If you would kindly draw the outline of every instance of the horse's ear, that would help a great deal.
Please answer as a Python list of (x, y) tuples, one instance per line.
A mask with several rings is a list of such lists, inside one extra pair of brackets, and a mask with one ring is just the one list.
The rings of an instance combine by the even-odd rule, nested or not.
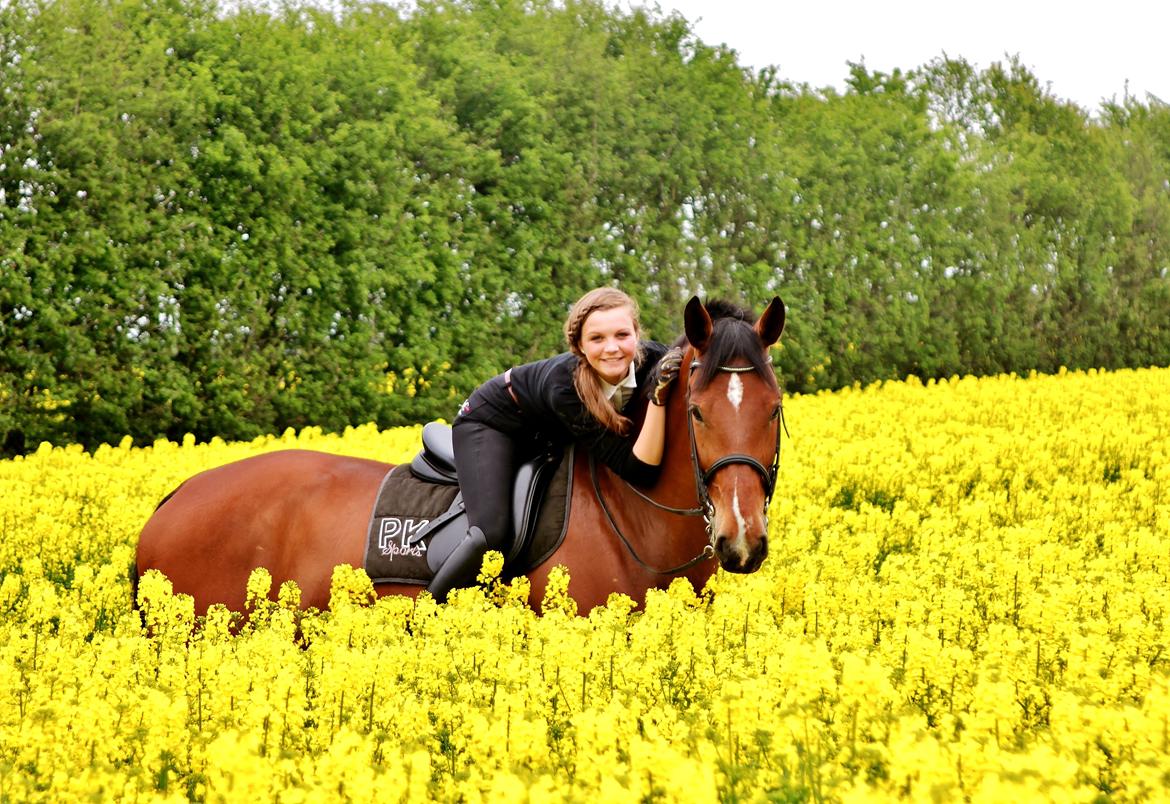
[(684, 330), (689, 343), (698, 351), (703, 351), (706, 347), (712, 332), (712, 321), (705, 307), (697, 296), (693, 296), (686, 306), (684, 313)]
[(766, 348), (778, 341), (785, 327), (786, 315), (786, 308), (779, 296), (775, 296), (757, 321), (755, 329)]

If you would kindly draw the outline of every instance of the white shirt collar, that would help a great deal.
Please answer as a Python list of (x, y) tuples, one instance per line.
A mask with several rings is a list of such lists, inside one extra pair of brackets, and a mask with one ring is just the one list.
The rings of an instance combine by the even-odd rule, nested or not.
[(611, 400), (619, 387), (623, 387), (632, 389), (636, 389), (637, 385), (636, 372), (635, 366), (632, 360), (626, 378), (618, 385), (611, 385), (603, 379), (601, 381), (603, 392), (606, 398)]

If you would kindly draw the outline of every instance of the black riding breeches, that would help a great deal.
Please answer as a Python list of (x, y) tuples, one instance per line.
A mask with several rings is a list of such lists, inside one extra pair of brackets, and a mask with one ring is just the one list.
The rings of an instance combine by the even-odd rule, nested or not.
[(482, 422), (461, 418), (456, 421), (452, 431), (455, 462), (469, 525), (478, 527), (483, 531), (490, 549), (506, 551), (513, 535), (512, 492), (517, 471), (522, 462), (530, 457), (530, 449), (514, 436), (501, 432)]

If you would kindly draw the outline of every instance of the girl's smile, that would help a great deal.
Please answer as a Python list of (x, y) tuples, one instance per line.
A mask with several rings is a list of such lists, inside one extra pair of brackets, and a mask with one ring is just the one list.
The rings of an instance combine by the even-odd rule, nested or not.
[(609, 309), (596, 310), (586, 318), (581, 331), (581, 348), (589, 364), (603, 380), (611, 385), (620, 385), (625, 379), (637, 350), (638, 334), (631, 310), (627, 307), (617, 307)]

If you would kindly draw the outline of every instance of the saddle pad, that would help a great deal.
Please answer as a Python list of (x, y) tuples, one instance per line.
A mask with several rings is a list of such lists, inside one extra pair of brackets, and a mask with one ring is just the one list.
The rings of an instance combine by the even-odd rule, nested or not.
[[(434, 577), (428, 566), (426, 550), (437, 529), (412, 545), (410, 539), (432, 520), (448, 512), (458, 491), (457, 487), (432, 483), (419, 479), (405, 464), (392, 468), (384, 478), (376, 498), (368, 530), (364, 569), (374, 582), (392, 582), (425, 585)], [(567, 528), (572, 482), (573, 449), (568, 449), (549, 484), (540, 510), (532, 537), (505, 570), (506, 577), (522, 576), (548, 559), (562, 543)]]
[(392, 468), (383, 479), (376, 498), (368, 531), (364, 569), (373, 581), (427, 584), (434, 575), (428, 568), (426, 553), (429, 535), (412, 545), (409, 540), (432, 520), (448, 511), (458, 492), (457, 486), (431, 483), (418, 479), (405, 463)]

